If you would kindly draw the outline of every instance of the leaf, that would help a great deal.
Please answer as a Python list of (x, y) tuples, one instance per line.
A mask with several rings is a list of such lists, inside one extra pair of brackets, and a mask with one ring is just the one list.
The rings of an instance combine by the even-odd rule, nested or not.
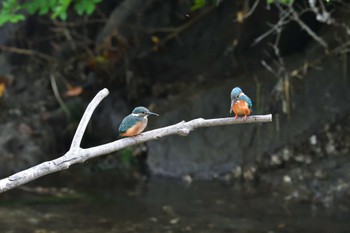
[(95, 9), (95, 4), (91, 3), (89, 3), (88, 5), (87, 3), (86, 12), (88, 15), (91, 15), (92, 13)]
[(17, 5), (17, 0), (5, 0), (3, 1), (2, 2), (2, 7), (0, 11), (0, 25), (2, 25), (8, 22), (10, 22), (15, 23), (19, 21), (24, 20), (25, 16), (21, 13), (19, 13), (20, 7), (18, 3)]
[(62, 20), (66, 20), (68, 16), (68, 8), (74, 3), (74, 8), (77, 14), (81, 15), (85, 14), (90, 15), (95, 11), (96, 5), (103, 0), (32, 0), (28, 1), (8, 0), (2, 0), (0, 3), (0, 21), (0, 26), (8, 22), (15, 23), (25, 19), (25, 15), (21, 12), (27, 12), (31, 15), (37, 14), (42, 15), (51, 14), (51, 18), (55, 19), (58, 18)]
[(6, 86), (5, 83), (0, 83), (0, 97), (4, 96), (6, 90)]
[(74, 5), (74, 8), (78, 15), (81, 15), (79, 16), (83, 15), (84, 11), (82, 4), (82, 1), (78, 2)]
[(154, 44), (159, 44), (160, 40), (159, 37), (155, 36), (153, 36), (152, 35), (151, 40)]
[(18, 15), (11, 15), (13, 16), (9, 19), (11, 23), (18, 23), (16, 22), (21, 21), (25, 19), (25, 16), (20, 14), (16, 14)]
[(95, 62), (98, 63), (103, 63), (107, 62), (107, 57), (103, 55), (99, 55), (95, 57)]
[(83, 15), (85, 12), (87, 15), (91, 15), (95, 10), (97, 2), (98, 3), (102, 1), (100, 0), (80, 0), (75, 2), (74, 7), (76, 11), (79, 15)]
[(204, 7), (206, 4), (206, 0), (194, 0), (194, 4), (192, 5), (191, 10), (194, 11)]
[(23, 3), (21, 7), (22, 9), (27, 10), (29, 14), (32, 14), (30, 15), (37, 13), (35, 12), (39, 9), (39, 5), (35, 2), (25, 2), (27, 3)]
[(58, 17), (62, 20), (65, 21), (67, 18), (67, 11), (62, 11), (59, 15)]
[(59, 1), (57, 5), (53, 9), (52, 19), (53, 18), (57, 18), (57, 17), (61, 19), (62, 20), (66, 20), (67, 18), (67, 10), (69, 6), (70, 5), (72, 0), (57, 0)]
[(83, 87), (79, 86), (75, 86), (77, 87), (70, 87), (64, 94), (64, 96), (68, 96), (70, 97), (75, 96), (79, 96), (83, 91)]
[(236, 17), (237, 22), (239, 23), (243, 23), (244, 19), (244, 15), (243, 11), (238, 11)]
[(288, 4), (292, 4), (294, 0), (267, 0), (267, 3), (270, 4), (278, 2), (279, 3)]
[(39, 11), (39, 15), (44, 15), (48, 13), (50, 9), (50, 6), (48, 4), (40, 6)]

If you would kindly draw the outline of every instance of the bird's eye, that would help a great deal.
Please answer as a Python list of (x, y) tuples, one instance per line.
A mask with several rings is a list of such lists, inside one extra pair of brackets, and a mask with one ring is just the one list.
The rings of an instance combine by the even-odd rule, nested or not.
[(238, 98), (240, 96), (238, 95), (235, 97)]

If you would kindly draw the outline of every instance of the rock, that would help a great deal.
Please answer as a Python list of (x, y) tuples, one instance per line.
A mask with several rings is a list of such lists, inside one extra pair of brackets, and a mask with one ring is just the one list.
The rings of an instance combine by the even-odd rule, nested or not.
[[(343, 115), (350, 111), (350, 93), (347, 86), (346, 79), (343, 78), (339, 62), (330, 57), (321, 64), (328, 70), (311, 70), (304, 76), (303, 80), (292, 80), (292, 111), (290, 120), (282, 113), (274, 114), (273, 123), (228, 126), (199, 129), (190, 133), (187, 137), (169, 136), (156, 141), (148, 142), (149, 154), (148, 163), (153, 173), (157, 175), (179, 177), (191, 173), (194, 177), (211, 178), (216, 174), (231, 172), (238, 166), (246, 167), (255, 162), (257, 158), (262, 156), (267, 152), (275, 150), (288, 143), (293, 144), (309, 138), (313, 135), (306, 133), (314, 131), (327, 122), (334, 120), (336, 115)], [(154, 128), (162, 127), (177, 123), (183, 120), (187, 121), (196, 118), (216, 118), (229, 116), (229, 108), (230, 102), (229, 95), (231, 88), (238, 85), (253, 99), (254, 114), (269, 114), (269, 94), (275, 80), (269, 80), (267, 72), (263, 71), (257, 74), (260, 80), (264, 79), (264, 88), (260, 97), (261, 109), (256, 109), (256, 102), (257, 98), (254, 85), (247, 83), (247, 77), (241, 77), (214, 87), (199, 91), (195, 91), (187, 96), (183, 96), (174, 101), (169, 101), (158, 108), (162, 115), (157, 120), (151, 122)], [(287, 62), (291, 64), (296, 63), (300, 57)], [(328, 152), (332, 149), (328, 147)]]
[(47, 127), (41, 128), (39, 133), (35, 125), (31, 126), (22, 122), (10, 122), (0, 125), (0, 130), (2, 133), (0, 137), (0, 155), (1, 153), (0, 162), (0, 176), (10, 175), (12, 173), (17, 172), (30, 167), (39, 163), (45, 161), (49, 148), (53, 145), (52, 140), (54, 139), (48, 135), (51, 135)]

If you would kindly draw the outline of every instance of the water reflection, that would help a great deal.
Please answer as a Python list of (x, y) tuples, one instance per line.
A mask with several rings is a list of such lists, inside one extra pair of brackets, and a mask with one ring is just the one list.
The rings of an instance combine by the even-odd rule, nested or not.
[(153, 179), (149, 182), (127, 188), (123, 187), (103, 188), (86, 187), (75, 190), (65, 189), (55, 190), (55, 194), (61, 192), (61, 196), (46, 194), (39, 195), (35, 193), (16, 191), (12, 192), (16, 197), (7, 194), (2, 197), (0, 203), (0, 232), (34, 232), (38, 233), (55, 232), (117, 232), (121, 233), (132, 232), (261, 232), (346, 232), (350, 227), (349, 217), (350, 213), (347, 208), (340, 208), (326, 209), (322, 207), (315, 209), (308, 203), (286, 201), (285, 195), (277, 190), (272, 190), (267, 187), (257, 187), (247, 184), (224, 185), (218, 182), (193, 182), (189, 187), (180, 181), (160, 179)]

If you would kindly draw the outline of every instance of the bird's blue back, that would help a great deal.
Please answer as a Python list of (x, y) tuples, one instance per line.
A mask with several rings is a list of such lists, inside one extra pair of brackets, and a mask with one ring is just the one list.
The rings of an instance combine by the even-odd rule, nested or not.
[(119, 133), (123, 133), (127, 131), (130, 128), (137, 123), (140, 117), (136, 116), (129, 114), (131, 115), (129, 115), (123, 119), (123, 120), (119, 127)]
[(246, 101), (251, 112), (252, 110), (252, 102), (250, 98), (246, 95), (245, 94), (241, 96), (237, 99), (239, 100), (243, 100)]

